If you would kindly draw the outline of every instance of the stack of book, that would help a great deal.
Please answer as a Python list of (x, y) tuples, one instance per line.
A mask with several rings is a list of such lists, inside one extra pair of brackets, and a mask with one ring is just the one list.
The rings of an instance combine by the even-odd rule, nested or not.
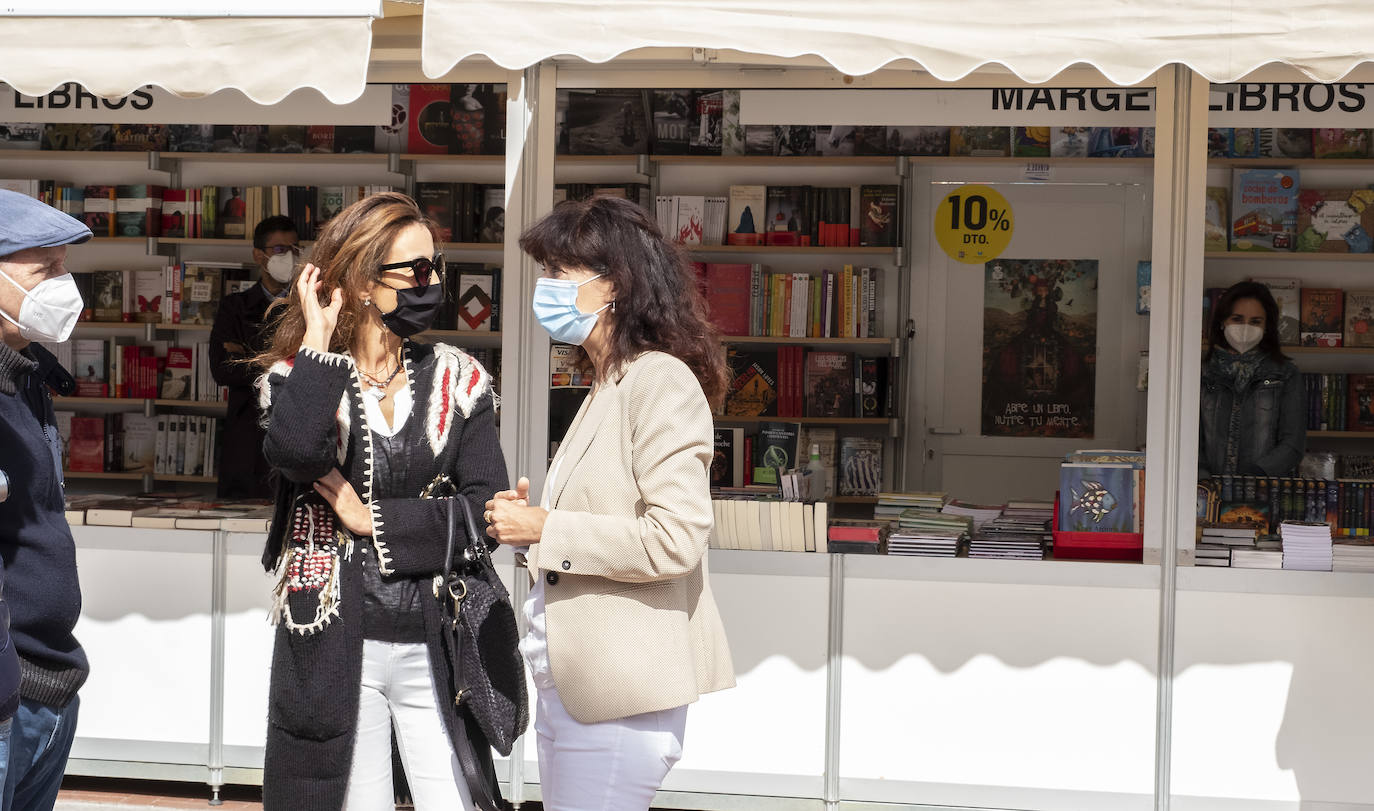
[(1256, 542), (1255, 548), (1231, 547), (1231, 568), (1266, 569), (1283, 569), (1284, 555), (1279, 542), (1271, 540), (1261, 540)]
[(1307, 522), (1285, 521), (1280, 526), (1283, 555), (1282, 568), (1292, 570), (1315, 571), (1332, 571), (1333, 561), (1333, 550), (1331, 529), (1329, 525), (1323, 522)]
[(1232, 565), (1232, 552), (1236, 549), (1255, 549), (1261, 528), (1253, 524), (1219, 524), (1209, 523), (1202, 526), (1200, 539), (1197, 545), (1195, 559), (1196, 565), (1220, 567)]
[(975, 532), (969, 547), (969, 558), (1021, 559), (1036, 560), (1044, 559), (1049, 536), (1046, 530), (1047, 519), (1043, 521), (1002, 516), (987, 523)]
[(888, 555), (906, 556), (957, 557), (967, 535), (965, 532), (934, 530), (903, 530), (899, 529), (888, 535)]
[(978, 531), (986, 524), (1002, 516), (1004, 507), (1000, 506), (985, 506), (961, 502), (957, 500), (953, 500), (943, 506), (940, 511), (947, 514), (967, 516), (972, 519), (974, 533)]
[(1338, 572), (1353, 572), (1374, 573), (1374, 539), (1365, 538), (1338, 541), (1333, 546), (1333, 561), (1332, 570)]
[(756, 487), (718, 488), (713, 494), (714, 531), (710, 543), (713, 548), (764, 551), (827, 552), (828, 505), (823, 501), (814, 504), (781, 500), (778, 487)]
[(871, 554), (885, 554), (889, 527), (888, 522), (846, 519), (832, 521), (828, 529), (828, 551), (832, 553)]
[(1231, 547), (1219, 544), (1199, 543), (1196, 548), (1195, 555), (1195, 565), (1211, 567), (1231, 567)]
[(923, 511), (938, 514), (949, 500), (947, 493), (937, 492), (884, 492), (878, 494), (878, 501), (874, 511), (875, 520), (896, 521), (909, 511)]

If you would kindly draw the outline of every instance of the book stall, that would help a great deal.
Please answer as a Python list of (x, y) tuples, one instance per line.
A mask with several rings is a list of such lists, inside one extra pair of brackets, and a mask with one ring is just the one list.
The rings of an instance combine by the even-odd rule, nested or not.
[[(265, 216), (291, 217), (304, 246), (339, 208), (380, 188), (407, 190), (440, 225), (453, 297), (429, 335), (473, 353), (500, 381), (500, 438), (512, 475), (529, 475), (534, 491), (591, 382), (535, 323), (527, 303), (539, 270), (514, 244), (520, 230), (560, 201), (605, 193), (638, 201), (691, 256), (734, 378), (716, 418), (710, 575), (735, 658), (738, 685), (694, 704), (685, 754), (659, 792), (662, 806), (688, 809), (1061, 808), (1295, 809), (1310, 802), (1371, 809), (1374, 703), (1358, 688), (1374, 654), (1358, 643), (1374, 614), (1374, 417), (1374, 286), (1365, 257), (1374, 257), (1373, 56), (1341, 28), (1258, 44), (1239, 35), (1177, 50), (1214, 10), (1149, 22), (1138, 44), (1102, 34), (1103, 13), (1063, 7), (1062, 37), (1030, 47), (1014, 32), (1025, 11), (1001, 9), (979, 44), (953, 49), (931, 33), (859, 9), (841, 38), (811, 9), (790, 22), (697, 2), (685, 27), (648, 45), (640, 22), (612, 7), (573, 14), (534, 0), (384, 4), (362, 94), (258, 103), (231, 90), (192, 100), (153, 87), (148, 109), (54, 111), (79, 85), (0, 93), (0, 185), (35, 196), (87, 222), (98, 236), (69, 255), (89, 307), (68, 344), (50, 347), (78, 380), (74, 394), (56, 399), (85, 606), (77, 632), (92, 661), (70, 772), (224, 784), (260, 782), (271, 644), (270, 577), (259, 564), (271, 505), (215, 497), (226, 392), (210, 375), (209, 328), (222, 297), (255, 284), (249, 236)], [(1207, 314), (1227, 286), (1260, 280), (1281, 303), (1280, 340), (1302, 372), (1308, 451), (1293, 475), (1198, 475), (1198, 403)], [(526, 740), (496, 765), (507, 800), (540, 799), (535, 748)], [(526, 595), (527, 577), (503, 548), (496, 561), (516, 602)], [(136, 698), (157, 690), (173, 711), (149, 718)], [(929, 0), (926, 19), (963, 19), (952, 3)], [(1238, 47), (1265, 57), (1242, 66), (1224, 56)], [(1225, 10), (1230, 32), (1253, 12)], [(800, 57), (787, 36), (813, 43)]]

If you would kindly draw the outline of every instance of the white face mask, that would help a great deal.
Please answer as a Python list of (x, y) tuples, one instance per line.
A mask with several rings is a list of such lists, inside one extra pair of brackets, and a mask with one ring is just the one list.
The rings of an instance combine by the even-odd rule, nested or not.
[(283, 253), (271, 255), (266, 264), (266, 270), (269, 276), (277, 282), (284, 284), (288, 283), (293, 276), (295, 260), (293, 253), (288, 251)]
[(42, 281), (33, 290), (26, 290), (8, 274), (0, 270), (0, 274), (25, 295), (17, 320), (0, 309), (0, 316), (19, 328), (21, 336), (28, 341), (65, 342), (70, 336), (84, 307), (79, 289), (70, 273)]
[(1224, 334), (1228, 342), (1237, 353), (1245, 353), (1259, 344), (1264, 335), (1264, 329), (1260, 326), (1249, 324), (1227, 324), (1224, 328)]

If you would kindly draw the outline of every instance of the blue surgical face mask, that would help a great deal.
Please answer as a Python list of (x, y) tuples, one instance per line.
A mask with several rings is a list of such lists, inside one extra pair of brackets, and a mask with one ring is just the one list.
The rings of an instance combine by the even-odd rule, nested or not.
[(532, 302), (532, 308), (537, 320), (549, 333), (554, 340), (580, 346), (591, 333), (598, 319), (599, 313), (609, 307), (611, 302), (592, 313), (584, 313), (577, 306), (577, 296), (580, 286), (601, 277), (600, 273), (581, 282), (543, 277), (537, 279)]

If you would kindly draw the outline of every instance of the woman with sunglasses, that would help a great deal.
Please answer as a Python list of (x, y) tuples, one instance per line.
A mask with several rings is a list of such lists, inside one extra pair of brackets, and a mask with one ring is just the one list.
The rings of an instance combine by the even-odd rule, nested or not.
[(522, 477), (515, 491), (503, 491), (487, 506), (488, 534), (504, 544), (523, 547), (532, 588), (524, 607), (528, 631), (521, 645), (538, 691), (536, 725), (542, 806), (549, 811), (646, 811), (664, 777), (681, 756), (688, 708), (700, 695), (734, 685), (732, 661), (707, 574), (707, 545), (713, 522), (709, 480), (714, 428), (710, 403), (722, 400), (728, 376), (722, 348), (689, 265), (639, 206), (622, 199), (602, 197), (562, 204), (523, 234), (519, 246), (545, 268), (532, 296), (535, 316), (555, 340), (575, 345), (583, 366), (593, 369), (593, 389), (571, 424), (545, 480), (540, 506), (528, 505), (528, 482)]
[(496, 490), (509, 484), (495, 426), (491, 376), (473, 358), (452, 347), (409, 340), (429, 327), (444, 298), (442, 257), (436, 249), (432, 225), (410, 197), (383, 192), (345, 208), (326, 225), (280, 314), (272, 345), (258, 360), (268, 370), (258, 383), (267, 424), (264, 453), (279, 475), (275, 515), (263, 562), (279, 576), (264, 778), (265, 809), (339, 808), (375, 811), (394, 807), (391, 761), (392, 727), (417, 809), (473, 808), (455, 753), (456, 736), (467, 736), (482, 761), (482, 776), (497, 797), (489, 747), (476, 727), (455, 711), (448, 661), (440, 646), (440, 614), (433, 583), (445, 563), (447, 529), (444, 493), (467, 499), (478, 515)]

